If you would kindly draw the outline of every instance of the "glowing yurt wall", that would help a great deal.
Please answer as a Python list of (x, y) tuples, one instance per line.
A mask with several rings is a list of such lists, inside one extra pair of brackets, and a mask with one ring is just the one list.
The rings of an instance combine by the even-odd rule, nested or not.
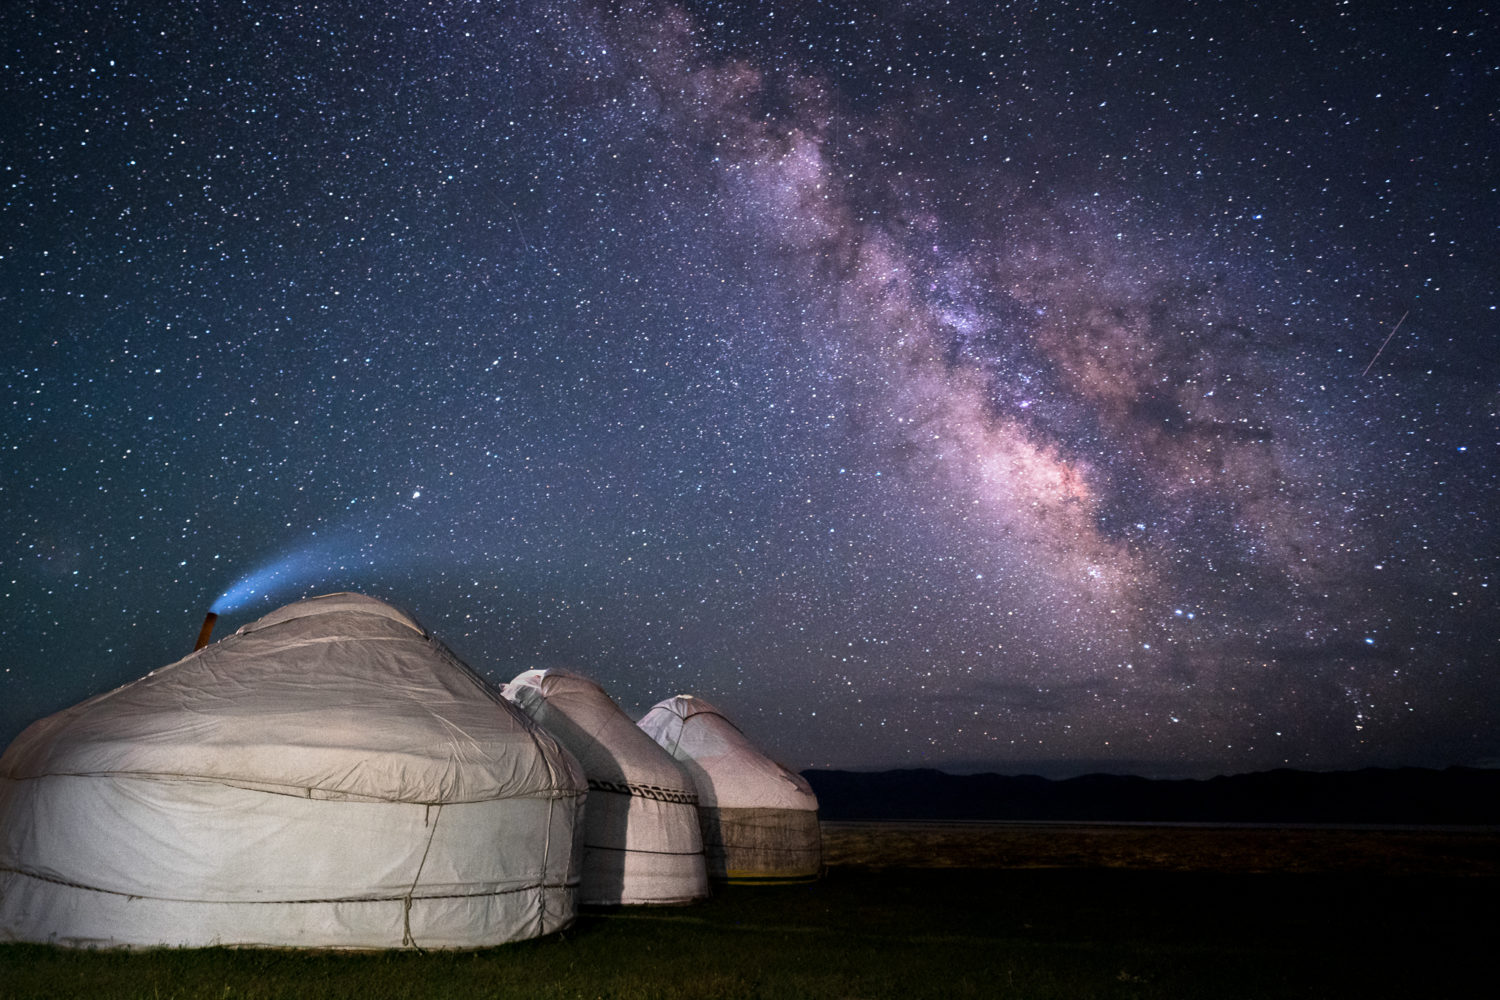
[(679, 695), (654, 705), (638, 725), (683, 765), (697, 786), (704, 847), (710, 877), (735, 882), (782, 882), (815, 878), (821, 870), (821, 843), (816, 796), (803, 778), (769, 758), (714, 706), (690, 695)]
[(377, 600), (354, 594), (334, 594), (288, 605), (176, 663), (33, 724), (0, 757), (0, 939), (88, 946), (274, 945), (349, 948), (485, 946), (551, 932), (573, 920), (585, 778), (573, 757), (403, 613)]
[(694, 783), (680, 764), (640, 729), (597, 684), (587, 678), (559, 669), (522, 672), (502, 692), (576, 756), (586, 774), (589, 790), (584, 823), (584, 849), (578, 902), (592, 905), (685, 903), (709, 895)]

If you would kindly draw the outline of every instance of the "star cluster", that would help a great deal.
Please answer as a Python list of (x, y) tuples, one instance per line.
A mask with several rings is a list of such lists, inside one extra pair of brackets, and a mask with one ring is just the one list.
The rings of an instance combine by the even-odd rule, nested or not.
[(0, 246), (7, 399), (0, 431), (0, 577), (9, 611), (0, 641), (0, 734), (183, 655), (210, 605), (234, 627), (303, 594), (353, 588), (400, 603), (488, 677), (562, 665), (595, 677), (630, 711), (686, 690), (718, 702), (791, 765), (1186, 774), (1373, 764), (1474, 764), (1500, 759), (1495, 502), (1499, 424), (1495, 16), (1478, 8), (1293, 2), (1153, 9), (1086, 3), (196, 4), (20, 4), (0, 14), (7, 91)]

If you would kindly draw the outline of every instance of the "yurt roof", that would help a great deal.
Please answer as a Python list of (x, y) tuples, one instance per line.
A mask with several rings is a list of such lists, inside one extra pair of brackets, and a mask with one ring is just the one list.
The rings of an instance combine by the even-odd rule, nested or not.
[(769, 808), (817, 810), (817, 798), (804, 778), (770, 758), (726, 716), (706, 700), (690, 695), (678, 695), (658, 703), (641, 720), (638, 726), (681, 762), (695, 781), (703, 805), (724, 808)]
[(590, 781), (614, 782), (695, 796), (694, 784), (681, 765), (628, 717), (601, 686), (589, 678), (565, 669), (553, 668), (524, 671), (503, 688), (504, 694), (544, 727), (577, 757)]
[(570, 755), (407, 615), (376, 599), (356, 594), (334, 594), (289, 604), (173, 664), (31, 725), (0, 759), (0, 774), (17, 779), (53, 774), (120, 774), (214, 781), (311, 797), (439, 803), (572, 793), (583, 784)]

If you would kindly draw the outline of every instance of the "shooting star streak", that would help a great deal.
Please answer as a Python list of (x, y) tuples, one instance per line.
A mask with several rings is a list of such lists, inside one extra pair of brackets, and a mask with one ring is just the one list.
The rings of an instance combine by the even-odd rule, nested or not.
[(513, 207), (510, 207), (510, 213), (513, 219), (517, 233), (524, 247), (529, 254), (533, 251), (525, 236), (520, 224), (519, 219)]
[(1362, 373), (1362, 377), (1366, 376), (1373, 365), (1390, 341), (1395, 335), (1397, 331), (1409, 314), (1411, 309), (1408, 309), (1398, 321), (1392, 329), (1390, 333), (1372, 358), (1366, 368)]

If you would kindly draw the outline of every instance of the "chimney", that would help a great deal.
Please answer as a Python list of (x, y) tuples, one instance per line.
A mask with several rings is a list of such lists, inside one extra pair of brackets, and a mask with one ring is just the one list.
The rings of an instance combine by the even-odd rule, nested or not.
[(211, 634), (217, 619), (217, 614), (211, 611), (206, 614), (194, 649), (195, 652), (202, 649), (209, 643)]

